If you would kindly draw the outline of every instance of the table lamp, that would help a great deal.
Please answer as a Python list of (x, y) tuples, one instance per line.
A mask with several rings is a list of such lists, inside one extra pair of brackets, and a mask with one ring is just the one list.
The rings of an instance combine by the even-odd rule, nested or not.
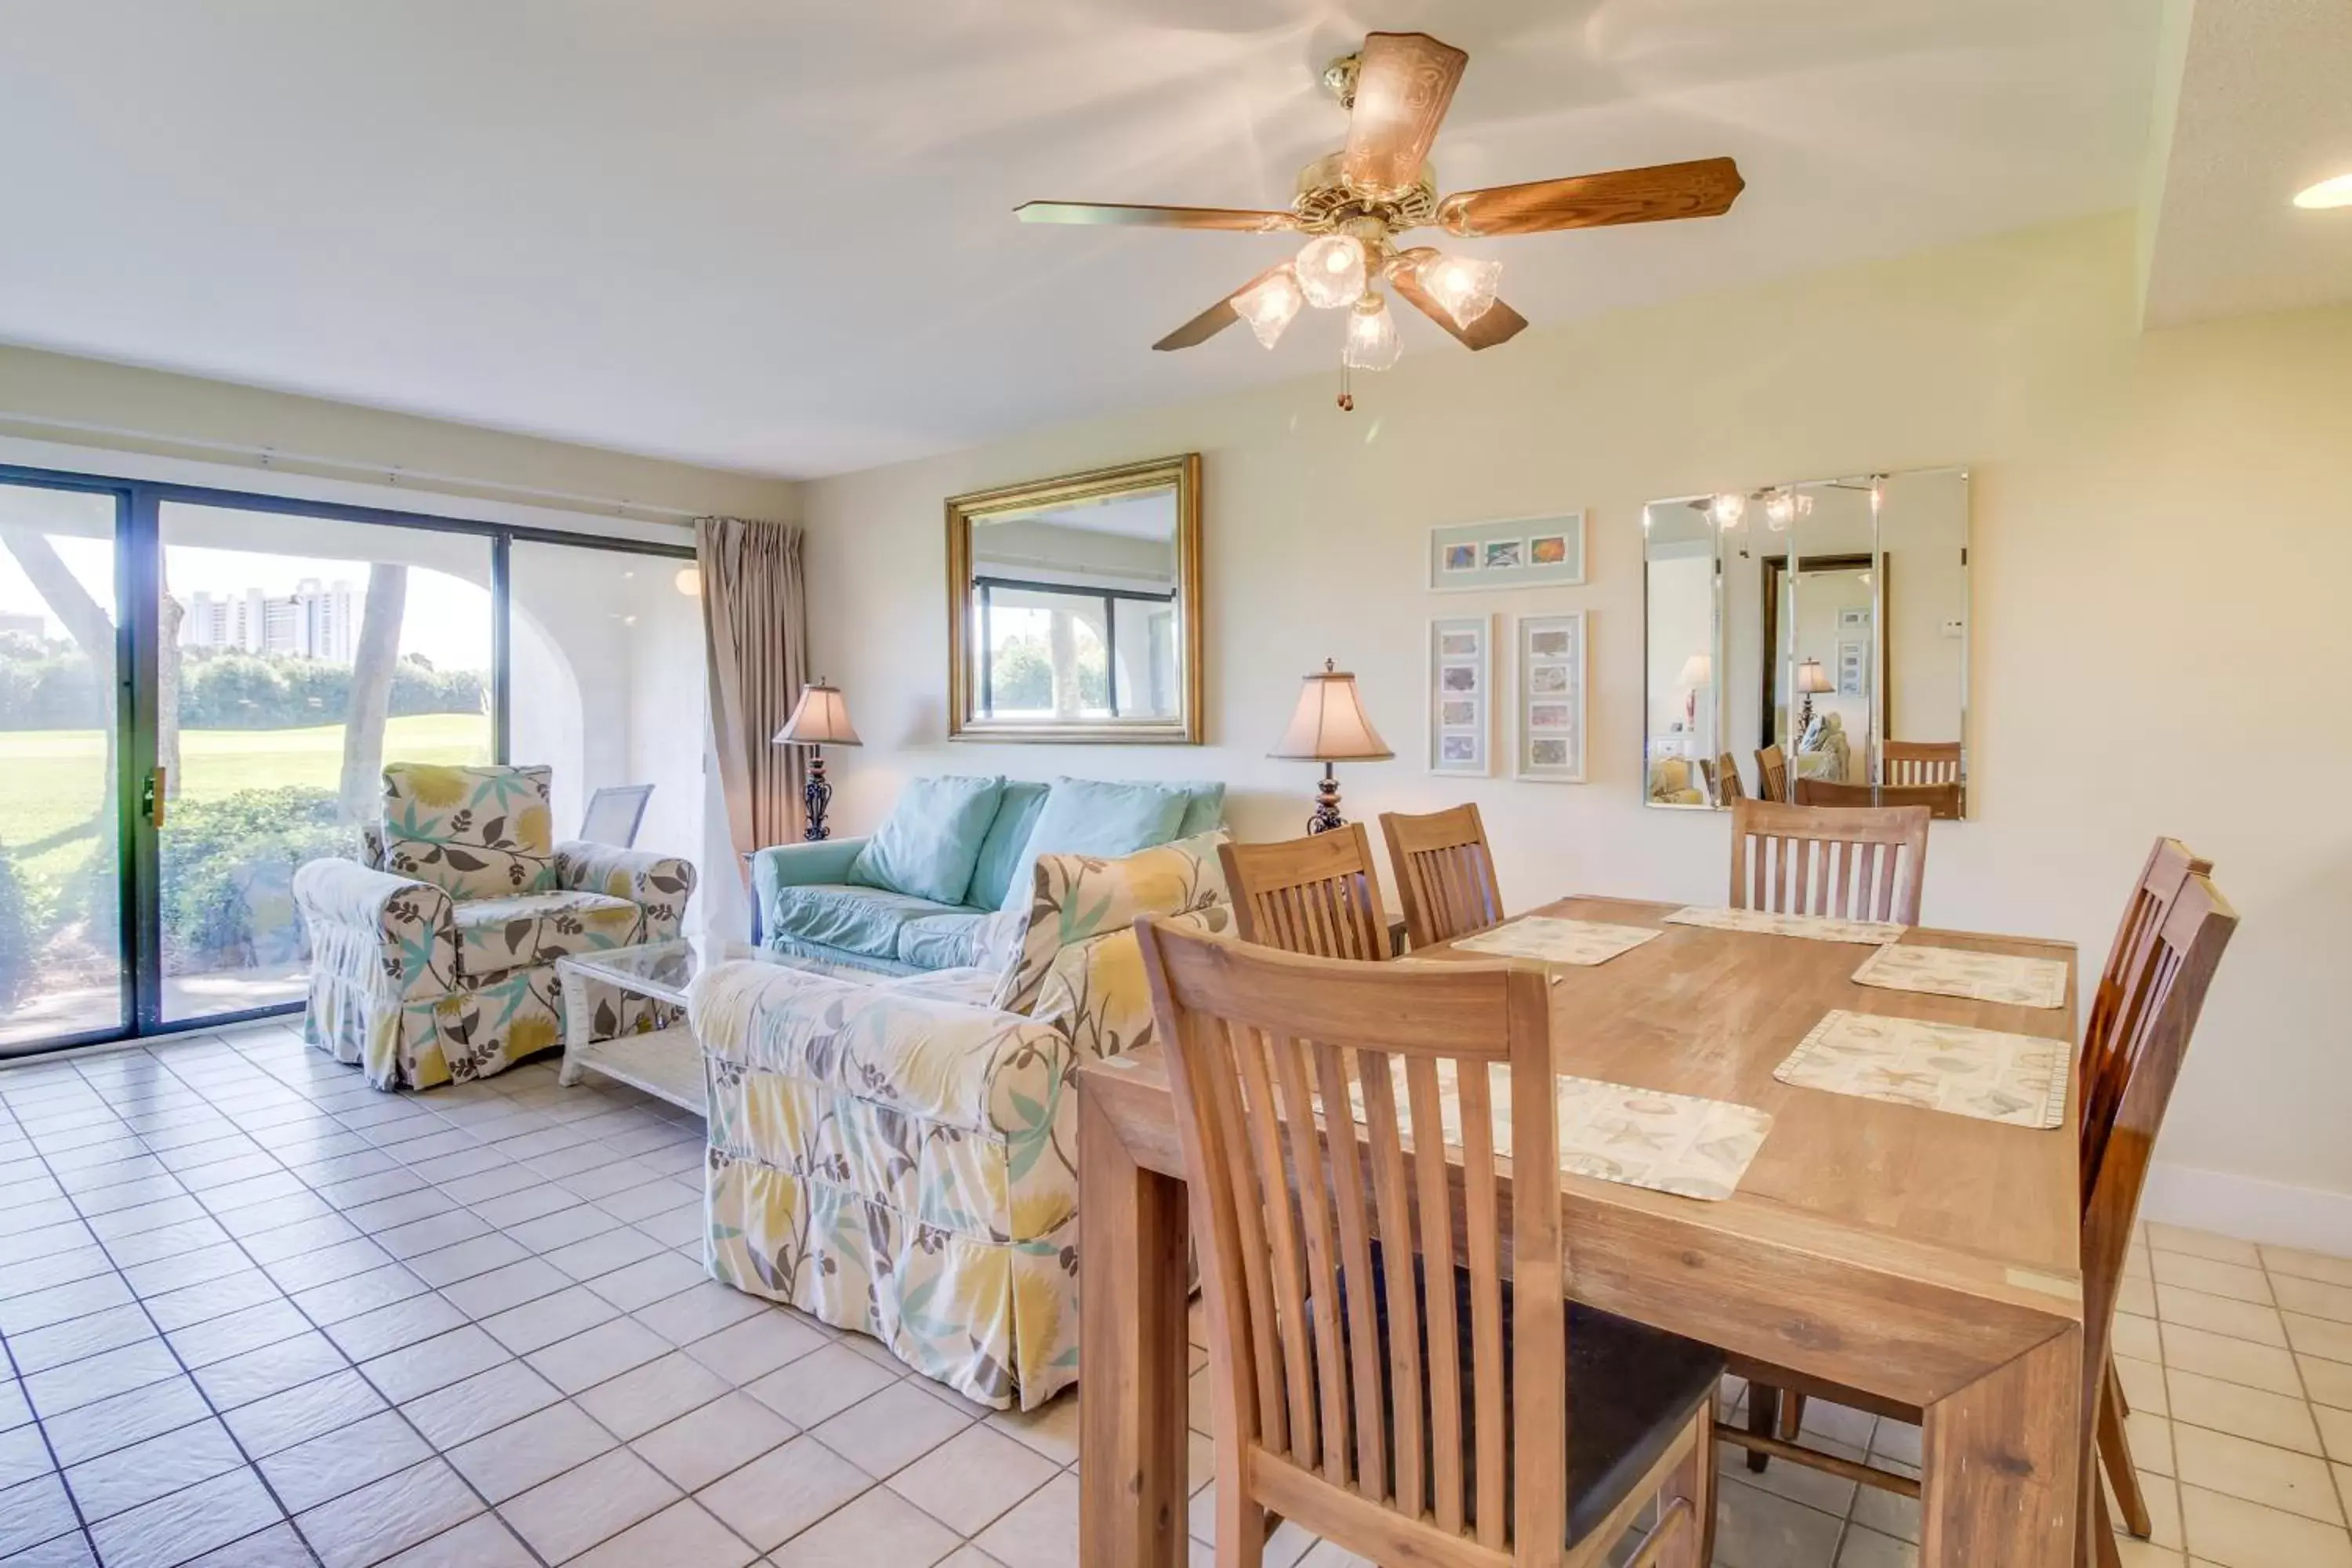
[(823, 744), (856, 746), (863, 744), (851, 724), (839, 689), (820, 680), (807, 684), (786, 724), (773, 738), (775, 743), (803, 745), (809, 749), (809, 771), (803, 792), (806, 818), (803, 840), (815, 842), (830, 837), (824, 817), (833, 792), (825, 775), (825, 764), (820, 750)]
[(1307, 830), (1315, 835), (1343, 826), (1347, 821), (1339, 813), (1339, 793), (1332, 765), (1335, 761), (1385, 760), (1395, 755), (1377, 733), (1363, 710), (1353, 673), (1338, 671), (1333, 661), (1327, 658), (1324, 670), (1305, 676), (1297, 707), (1283, 736), (1268, 755), (1274, 759), (1322, 761), (1326, 765), (1316, 808)]
[(1818, 658), (1808, 658), (1800, 661), (1797, 670), (1797, 690), (1803, 695), (1797, 731), (1801, 738), (1811, 726), (1813, 717), (1813, 695), (1832, 692), (1835, 685)]
[(1696, 703), (1698, 690), (1711, 685), (1711, 657), (1703, 651), (1690, 656), (1681, 672), (1678, 683), (1685, 689), (1685, 731), (1696, 731)]

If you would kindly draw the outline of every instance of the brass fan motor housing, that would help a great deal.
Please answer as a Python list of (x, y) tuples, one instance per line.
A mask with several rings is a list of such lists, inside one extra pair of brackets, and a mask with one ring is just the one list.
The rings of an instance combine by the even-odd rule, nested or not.
[(1398, 196), (1373, 196), (1359, 192), (1347, 183), (1341, 172), (1345, 153), (1334, 152), (1306, 165), (1298, 175), (1293, 208), (1303, 228), (1312, 233), (1336, 230), (1351, 218), (1372, 217), (1392, 232), (1433, 223), (1439, 201), (1433, 163), (1423, 162), (1413, 187)]

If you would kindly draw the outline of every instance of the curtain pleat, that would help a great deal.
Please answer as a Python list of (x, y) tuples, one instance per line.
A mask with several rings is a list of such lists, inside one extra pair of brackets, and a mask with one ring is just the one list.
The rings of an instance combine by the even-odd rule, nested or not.
[[(703, 518), (695, 523), (706, 633), (712, 755), (734, 859), (734, 886), (743, 886), (742, 856), (760, 847), (797, 840), (803, 826), (803, 752), (772, 741), (789, 718), (806, 679), (807, 653), (802, 530), (788, 524), (725, 518)], [(710, 868), (707, 879), (716, 884), (719, 868)]]

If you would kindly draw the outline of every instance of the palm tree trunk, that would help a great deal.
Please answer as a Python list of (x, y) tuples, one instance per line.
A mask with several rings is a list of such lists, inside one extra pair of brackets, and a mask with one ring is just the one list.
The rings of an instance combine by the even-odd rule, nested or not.
[(371, 565), (362, 622), (354, 652), (348, 711), (345, 716), (344, 752), (340, 791), (340, 813), (345, 822), (362, 822), (376, 812), (380, 799), (383, 741), (405, 597), (406, 566), (379, 563)]

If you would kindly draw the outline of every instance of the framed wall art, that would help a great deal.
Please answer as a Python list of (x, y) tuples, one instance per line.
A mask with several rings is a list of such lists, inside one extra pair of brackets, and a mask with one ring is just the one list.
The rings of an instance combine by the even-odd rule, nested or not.
[(1433, 527), (1429, 550), (1429, 586), (1433, 592), (1580, 584), (1585, 582), (1585, 514), (1581, 510), (1555, 516)]
[(1491, 772), (1489, 748), (1493, 727), (1493, 616), (1481, 616), (1433, 618), (1429, 624), (1429, 693), (1426, 725), (1428, 770), (1433, 773), (1485, 776)]
[(1586, 613), (1577, 612), (1517, 617), (1514, 644), (1517, 677), (1514, 696), (1517, 777), (1530, 782), (1585, 783), (1585, 738), (1588, 685), (1586, 658)]

